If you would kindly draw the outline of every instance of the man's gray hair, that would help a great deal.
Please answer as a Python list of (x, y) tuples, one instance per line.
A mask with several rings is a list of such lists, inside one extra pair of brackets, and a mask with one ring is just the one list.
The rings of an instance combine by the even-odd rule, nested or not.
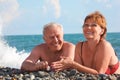
[(61, 24), (53, 22), (51, 22), (49, 23), (45, 25), (44, 24), (43, 31), (43, 35), (45, 35), (46, 30), (52, 28), (56, 26), (60, 28), (62, 32), (63, 30), (63, 26)]

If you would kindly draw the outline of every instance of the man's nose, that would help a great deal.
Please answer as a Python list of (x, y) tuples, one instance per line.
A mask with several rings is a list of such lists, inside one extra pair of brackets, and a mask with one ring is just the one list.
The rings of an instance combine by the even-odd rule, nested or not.
[(54, 39), (57, 43), (58, 39), (57, 36), (56, 38), (55, 36)]

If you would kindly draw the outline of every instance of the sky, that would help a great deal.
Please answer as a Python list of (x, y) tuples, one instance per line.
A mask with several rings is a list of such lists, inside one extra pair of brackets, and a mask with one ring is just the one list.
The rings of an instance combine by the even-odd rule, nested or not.
[(119, 24), (120, 22), (120, 9), (119, 11), (120, 5), (120, 0), (0, 0), (0, 34), (5, 35), (27, 35), (42, 34), (43, 26), (48, 23), (51, 22), (56, 22), (63, 25), (64, 33), (67, 34), (82, 33), (82, 27), (84, 19), (87, 15), (95, 11), (99, 11), (106, 17), (107, 23), (107, 28), (108, 32), (120, 32)]

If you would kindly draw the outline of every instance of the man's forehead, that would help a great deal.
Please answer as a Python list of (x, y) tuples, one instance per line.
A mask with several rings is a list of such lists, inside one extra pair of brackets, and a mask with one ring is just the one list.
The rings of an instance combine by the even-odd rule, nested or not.
[(62, 29), (56, 25), (53, 25), (45, 29), (48, 30), (53, 30)]
[(46, 30), (45, 32), (55, 33), (59, 33), (63, 31), (58, 27), (52, 27), (47, 29)]
[(48, 31), (44, 34), (47, 35), (53, 36), (56, 35), (62, 35), (62, 32), (60, 31), (49, 31), (51, 32)]
[(58, 36), (63, 35), (63, 32), (60, 30), (49, 30), (45, 32), (45, 36), (52, 36), (50, 37), (54, 36)]

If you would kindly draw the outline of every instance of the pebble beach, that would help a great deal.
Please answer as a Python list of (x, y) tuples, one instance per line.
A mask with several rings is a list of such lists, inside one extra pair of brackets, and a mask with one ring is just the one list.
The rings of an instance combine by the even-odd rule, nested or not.
[(78, 72), (78, 71), (74, 69), (61, 71), (61, 72), (45, 71), (40, 71), (30, 72), (22, 71), (19, 69), (7, 67), (0, 67), (0, 80), (120, 80), (120, 74), (114, 74), (110, 75), (102, 74), (96, 75), (84, 73)]

